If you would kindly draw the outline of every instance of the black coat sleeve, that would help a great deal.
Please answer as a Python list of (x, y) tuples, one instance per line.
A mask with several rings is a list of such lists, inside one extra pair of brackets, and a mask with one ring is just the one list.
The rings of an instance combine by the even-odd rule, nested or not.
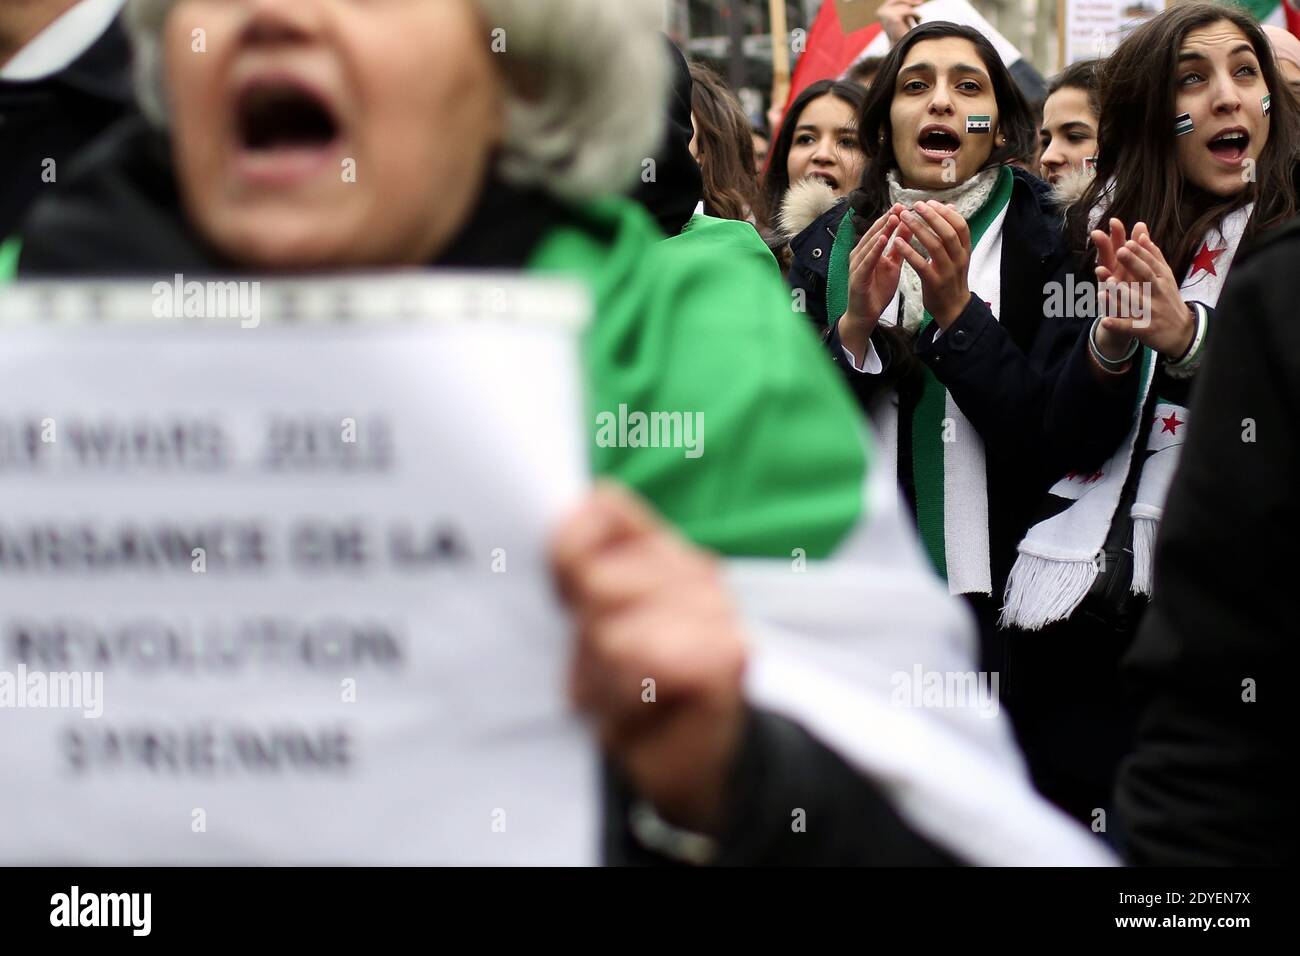
[(1130, 860), (1151, 865), (1295, 863), (1298, 849), (1293, 790), (1285, 769), (1293, 764), (1294, 745), (1287, 714), (1296, 636), (1294, 557), (1300, 529), (1300, 327), (1296, 310), (1300, 289), (1295, 263), (1300, 255), (1300, 229), (1293, 228), (1257, 256), (1235, 264), (1216, 311), (1217, 330), (1198, 376), (1180, 466), (1167, 501), (1156, 554), (1154, 598), (1123, 668), (1136, 695), (1140, 716), (1135, 750), (1122, 766), (1116, 800)]
[(846, 356), (836, 323), (828, 328), (824, 334), (823, 341), (832, 363), (836, 368), (864, 411), (868, 409), (874, 396), (894, 383), (894, 376), (890, 373), (896, 358), (892, 355), (891, 346), (879, 329), (870, 337), (882, 364), (882, 373), (861, 372), (854, 368)]
[[(1007, 326), (997, 321), (987, 304), (973, 294), (966, 307), (951, 326), (939, 336), (934, 325), (922, 331), (915, 352), (953, 396), (954, 401), (979, 432), (985, 443), (999, 454), (1040, 461), (1054, 474), (1097, 467), (1113, 453), (1133, 422), (1138, 382), (1137, 372), (1102, 383), (1091, 373), (1086, 339), (1091, 321), (1088, 316), (1050, 316), (1044, 302), (1037, 330), (1027, 351), (1015, 341)], [(1063, 281), (1063, 271), (1052, 281)]]
[[(726, 832), (719, 841), (714, 865), (845, 865), (912, 866), (956, 865), (960, 862), (925, 839), (905, 823), (874, 784), (796, 724), (772, 713), (751, 710), (730, 782)], [(633, 796), (616, 780), (607, 809), (606, 845), (609, 862), (638, 865), (674, 863), (639, 844), (626, 823)]]

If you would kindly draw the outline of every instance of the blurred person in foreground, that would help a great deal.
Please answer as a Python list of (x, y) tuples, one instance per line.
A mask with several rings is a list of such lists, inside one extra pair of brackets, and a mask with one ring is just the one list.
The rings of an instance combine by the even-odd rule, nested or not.
[[(601, 486), (553, 537), (553, 574), (574, 618), (573, 698), (590, 717), (610, 759), (605, 857), (609, 862), (1108, 863), (1107, 853), (1033, 794), (1003, 718), (980, 707), (925, 707), (900, 696), (899, 674), (974, 671), (972, 631), (927, 570), (901, 516), (892, 474), (874, 467), (850, 399), (821, 360), (774, 270), (765, 279), (731, 274), (724, 252), (664, 239), (643, 208), (612, 196), (640, 173), (664, 111), (665, 65), (656, 0), (466, 0), (378, 5), (322, 0), (132, 0), (129, 9), (146, 124), (129, 123), (101, 142), (66, 192), (39, 205), (19, 238), (6, 243), (0, 261), (20, 276), (163, 275), (228, 271), (261, 274), (403, 267), (510, 270), (581, 278), (592, 290), (597, 314), (582, 343), (589, 408), (695, 409), (709, 421), (709, 454), (688, 462), (679, 449), (589, 447)], [(494, 25), (509, 31), (509, 55), (489, 51)], [(646, 708), (640, 681), (655, 673), (659, 700)], [(209, 54), (190, 54), (191, 30), (206, 29)], [(339, 177), (343, 157), (356, 160), (356, 182)], [(807, 828), (792, 826), (792, 807), (805, 811)], [(785, 656), (752, 652), (760, 640)], [(808, 564), (791, 574), (792, 555)]]
[(63, 178), (64, 165), (79, 149), (132, 108), (126, 39), (117, 19), (124, 0), (5, 0), (0, 5), (0, 239), (10, 234), (35, 199), (56, 188)]

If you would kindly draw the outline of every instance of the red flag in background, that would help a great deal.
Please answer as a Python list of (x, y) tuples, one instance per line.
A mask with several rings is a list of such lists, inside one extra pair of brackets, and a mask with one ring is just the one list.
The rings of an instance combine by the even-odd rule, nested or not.
[(1283, 4), (1286, 26), (1289, 32), (1300, 38), (1300, 9), (1297, 4), (1297, 0), (1284, 0)]
[(867, 46), (883, 29), (878, 21), (845, 35), (833, 0), (825, 0), (809, 32), (806, 49), (799, 59), (792, 76), (790, 93), (782, 112), (784, 112), (803, 89), (819, 80), (838, 77), (856, 60)]

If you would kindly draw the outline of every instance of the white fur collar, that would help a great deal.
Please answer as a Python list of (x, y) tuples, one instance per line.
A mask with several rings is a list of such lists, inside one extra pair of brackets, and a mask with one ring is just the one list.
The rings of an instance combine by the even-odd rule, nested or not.
[(1073, 168), (1062, 174), (1058, 182), (1052, 186), (1052, 201), (1060, 210), (1065, 211), (1082, 199), (1095, 178), (1095, 172), (1092, 168), (1078, 169)]
[(779, 232), (788, 242), (798, 235), (836, 204), (839, 200), (831, 186), (822, 180), (814, 178), (802, 180), (791, 185), (782, 201), (777, 223)]

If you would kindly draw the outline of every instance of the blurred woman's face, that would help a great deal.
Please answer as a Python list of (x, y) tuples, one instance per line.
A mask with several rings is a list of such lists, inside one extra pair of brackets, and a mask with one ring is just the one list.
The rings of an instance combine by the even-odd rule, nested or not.
[(1000, 135), (998, 129), (999, 116), (994, 86), (973, 43), (962, 37), (942, 37), (920, 41), (909, 49), (896, 79), (890, 114), (892, 144), (903, 185), (911, 188), (943, 190), (965, 182), (986, 164)]
[(360, 4), (347, 0), (180, 0), (170, 12), (163, 31), (165, 74), (177, 172), (187, 212), (207, 241), (232, 260), (260, 268), (285, 269), (422, 263), (437, 255), (467, 220), (479, 195), (504, 123), (503, 82), (473, 0), (390, 0)]
[(1040, 158), (1040, 175), (1051, 184), (1057, 184), (1063, 175), (1071, 171), (1082, 171), (1086, 160), (1096, 158), (1099, 117), (1092, 110), (1086, 89), (1066, 86), (1049, 95), (1044, 105), (1040, 139), (1042, 150)]
[(788, 179), (791, 184), (810, 177), (828, 184), (837, 196), (845, 196), (857, 188), (865, 165), (865, 159), (858, 145), (856, 129), (857, 117), (851, 105), (831, 94), (826, 94), (808, 102), (799, 117), (787, 160)]
[(1268, 140), (1270, 121), (1263, 107), (1263, 97), (1269, 93), (1251, 43), (1236, 25), (1224, 20), (1190, 31), (1180, 45), (1175, 84), (1175, 110), (1179, 118), (1170, 120), (1176, 140), (1176, 155), (1180, 172), (1188, 181), (1213, 194), (1225, 197), (1238, 193), (1254, 180), (1254, 167)]

